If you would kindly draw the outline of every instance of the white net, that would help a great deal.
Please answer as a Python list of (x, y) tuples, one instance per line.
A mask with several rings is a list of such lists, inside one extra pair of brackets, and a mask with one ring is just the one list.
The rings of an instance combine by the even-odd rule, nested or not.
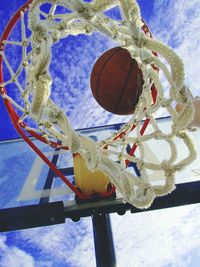
[[(7, 100), (19, 111), (20, 117), (17, 123), (22, 123), (28, 117), (36, 122), (35, 127), (24, 125), (25, 129), (40, 133), (48, 142), (57, 139), (73, 153), (79, 153), (86, 161), (89, 170), (100, 170), (108, 176), (125, 201), (139, 208), (146, 208), (150, 206), (156, 196), (162, 196), (171, 192), (175, 188), (174, 173), (181, 170), (195, 159), (196, 153), (186, 129), (193, 119), (194, 111), (189, 89), (184, 86), (184, 67), (181, 59), (172, 49), (159, 41), (151, 38), (150, 34), (145, 34), (142, 29), (144, 25), (137, 2), (133, 0), (94, 0), (90, 3), (74, 0), (36, 0), (29, 6), (28, 25), (32, 35), (28, 38), (26, 34), (24, 15), (27, 10), (21, 10), (20, 17), (22, 41), (18, 42), (5, 40), (1, 43), (4, 47), (8, 45), (20, 46), (22, 50), (22, 59), (16, 71), (13, 70), (4, 50), (1, 51), (3, 62), (11, 76), (1, 84), (2, 97)], [(51, 50), (54, 43), (70, 35), (91, 34), (97, 30), (113, 40), (118, 45), (128, 50), (132, 58), (136, 59), (142, 72), (144, 81), (143, 90), (131, 119), (122, 128), (109, 138), (100, 142), (95, 142), (89, 138), (78, 135), (72, 128), (66, 115), (54, 102), (50, 96), (51, 92), (52, 78), (49, 71), (52, 55)], [(167, 147), (165, 157), (160, 157), (160, 162), (147, 161), (145, 155), (145, 145), (149, 141), (152, 147), (162, 143), (162, 147)], [(159, 127), (154, 117), (155, 112), (161, 107), (166, 109), (171, 117), (172, 122), (168, 132), (163, 132)], [(13, 97), (5, 92), (3, 88), (14, 83), (20, 91), (21, 103), (15, 101)], [(149, 173), (153, 171), (163, 171), (163, 184), (157, 184), (149, 179)], [(107, 16), (104, 12), (114, 7), (119, 7), (122, 19), (114, 20)], [(165, 96), (160, 76), (156, 68), (164, 75), (170, 87), (169, 95)], [(177, 158), (177, 150), (176, 145), (178, 139), (188, 151), (181, 159)], [(135, 175), (127, 170), (128, 163), (135, 163), (140, 173), (140, 176)], [(173, 107), (176, 102), (184, 103), (184, 109), (179, 115)], [(46, 14), (40, 7), (47, 2), (52, 5)], [(23, 71), (25, 84), (21, 85), (19, 78)], [(59, 14), (58, 7), (64, 7), (68, 12)], [(156, 88), (156, 97), (153, 101), (152, 92), (152, 87)], [(149, 130), (146, 134), (145, 129), (148, 123)], [(156, 51), (158, 56), (151, 52)]]

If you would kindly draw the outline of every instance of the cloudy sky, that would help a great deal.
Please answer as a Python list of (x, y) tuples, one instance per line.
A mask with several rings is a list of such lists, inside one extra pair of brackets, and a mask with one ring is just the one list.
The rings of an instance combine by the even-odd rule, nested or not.
[[(191, 205), (190, 207), (172, 208), (172, 209), (134, 214), (127, 214), (123, 216), (111, 215), (118, 266), (143, 267), (174, 267), (199, 266), (200, 258), (200, 205)], [(57, 103), (66, 111), (72, 124), (76, 128), (81, 128), (127, 121), (128, 117), (115, 116), (103, 110), (93, 99), (89, 86), (89, 76), (93, 65), (98, 56), (110, 48), (116, 45), (98, 32), (88, 37), (82, 36), (70, 37), (55, 44), (51, 70), (54, 81), (52, 96)], [(94, 250), (91, 219), (87, 218), (75, 223), (69, 220), (63, 225), (0, 234), (0, 266), (19, 267), (46, 266), (91, 267), (95, 266)], [(173, 47), (182, 58), (185, 64), (185, 80), (194, 95), (200, 95), (199, 76), (200, 40), (199, 36), (200, 18), (200, 0), (148, 0), (140, 0), (139, 3), (143, 17), (149, 26), (154, 36)], [(26, 1), (20, 0), (14, 0), (10, 1), (0, 0), (0, 15), (1, 19), (0, 30), (1, 34), (11, 15)], [(2, 101), (0, 101), (0, 110), (3, 115), (0, 121), (0, 139), (17, 137), (3, 108)]]

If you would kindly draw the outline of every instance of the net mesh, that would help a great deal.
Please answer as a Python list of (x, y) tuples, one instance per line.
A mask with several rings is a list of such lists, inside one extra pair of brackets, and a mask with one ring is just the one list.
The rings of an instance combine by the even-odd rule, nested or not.
[[(195, 159), (196, 155), (194, 147), (186, 129), (193, 119), (194, 111), (192, 100), (189, 90), (184, 84), (184, 68), (182, 60), (171, 48), (159, 41), (151, 38), (151, 34), (141, 17), (139, 6), (135, 0), (102, 0), (94, 0), (90, 3), (74, 0), (48, 0), (51, 5), (47, 13), (41, 7), (45, 4), (46, 0), (36, 0), (29, 5), (23, 7), (19, 12), (19, 17), (21, 37), (21, 41), (13, 41), (6, 38), (1, 39), (0, 53), (4, 79), (0, 84), (2, 97), (12, 105), (17, 113), (16, 120), (24, 129), (37, 136), (42, 136), (42, 140), (51, 145), (55, 145), (55, 140), (59, 140), (62, 147), (66, 147), (73, 153), (79, 153), (86, 161), (88, 168), (92, 171), (97, 169), (105, 173), (116, 188), (118, 193), (122, 195), (124, 200), (139, 208), (146, 208), (150, 206), (156, 196), (162, 196), (171, 192), (175, 188), (174, 173), (181, 170)], [(54, 43), (70, 35), (91, 34), (97, 30), (113, 40), (118, 45), (128, 50), (132, 58), (136, 60), (142, 72), (144, 81), (143, 90), (131, 119), (110, 137), (100, 142), (96, 142), (88, 137), (78, 135), (72, 128), (66, 115), (62, 109), (56, 105), (50, 96), (51, 92), (52, 78), (49, 71), (52, 55), (51, 50)], [(154, 114), (161, 107), (166, 109), (171, 117), (171, 124), (166, 132), (160, 129)], [(159, 162), (147, 159), (145, 150), (147, 142), (152, 147), (166, 147), (164, 155), (159, 157)], [(9, 46), (21, 48), (21, 61), (14, 71), (7, 55)], [(106, 16), (106, 11), (114, 7), (119, 7), (122, 19), (116, 20)], [(162, 171), (162, 183), (157, 183), (150, 180), (150, 171)], [(181, 142), (188, 152), (184, 154), (183, 158), (178, 158), (177, 142)], [(164, 75), (169, 85), (169, 96), (165, 96), (160, 73)], [(176, 112), (174, 106), (176, 102), (184, 103), (184, 108), (180, 114)], [(139, 176), (128, 170), (130, 165), (134, 163), (139, 173)], [(25, 16), (29, 8), (27, 27)], [(16, 86), (16, 96), (10, 86)], [(61, 8), (65, 8), (65, 13), (58, 12)]]

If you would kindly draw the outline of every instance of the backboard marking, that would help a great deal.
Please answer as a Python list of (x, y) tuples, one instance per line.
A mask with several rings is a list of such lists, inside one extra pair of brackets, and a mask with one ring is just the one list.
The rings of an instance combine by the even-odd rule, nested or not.
[[(24, 185), (21, 191), (19, 196), (18, 201), (30, 200), (35, 199), (39, 199), (43, 197), (45, 197), (66, 196), (68, 194), (73, 194), (73, 192), (70, 188), (66, 187), (63, 183), (63, 188), (61, 185), (58, 189), (53, 187), (49, 189), (43, 189), (37, 190), (36, 186), (40, 176), (45, 163), (44, 162), (39, 156), (37, 156), (27, 177), (26, 177)], [(62, 151), (51, 152), (47, 152), (43, 154), (48, 157), (51, 156), (56, 155), (60, 155), (66, 153), (65, 151), (61, 150)]]

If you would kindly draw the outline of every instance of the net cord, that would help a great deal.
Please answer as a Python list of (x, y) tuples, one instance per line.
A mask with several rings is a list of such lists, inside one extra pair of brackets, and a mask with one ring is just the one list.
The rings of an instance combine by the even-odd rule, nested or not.
[[(175, 173), (183, 169), (195, 159), (196, 153), (194, 146), (186, 130), (194, 115), (194, 109), (189, 89), (184, 84), (184, 68), (182, 60), (171, 48), (159, 41), (151, 38), (151, 34), (141, 17), (139, 6), (135, 0), (105, 1), (94, 0), (90, 3), (74, 0), (48, 0), (52, 5), (48, 14), (40, 9), (47, 0), (35, 0), (34, 2), (29, 1), (21, 8), (17, 12), (8, 25), (1, 39), (0, 48), (0, 63), (1, 67), (0, 80), (1, 93), (15, 127), (22, 136), (52, 169), (51, 164), (41, 154), (34, 145), (29, 142), (21, 127), (40, 140), (54, 147), (58, 147), (57, 140), (62, 143), (62, 148), (68, 149), (73, 153), (79, 153), (86, 161), (88, 168), (92, 171), (99, 169), (109, 177), (113, 186), (112, 191), (116, 188), (118, 193), (122, 195), (124, 202), (128, 202), (138, 208), (148, 208), (156, 197), (165, 195), (173, 191), (175, 187)], [(87, 137), (78, 135), (72, 128), (66, 115), (54, 102), (50, 97), (52, 81), (49, 69), (52, 55), (51, 50), (54, 43), (69, 35), (90, 34), (99, 31), (113, 40), (122, 47), (128, 50), (130, 54), (137, 62), (142, 72), (144, 81), (142, 94), (131, 119), (119, 130), (107, 139), (100, 142), (95, 142)], [(149, 140), (165, 141), (170, 149), (170, 157), (159, 164), (145, 161), (144, 144)], [(15, 73), (12, 68), (7, 57), (5, 47), (8, 45), (17, 45), (22, 47), (22, 62)], [(165, 107), (172, 119), (171, 132), (167, 133), (162, 132), (153, 115), (160, 107)], [(22, 41), (18, 42), (8, 40), (9, 34), (19, 18), (21, 22)], [(163, 170), (164, 185), (153, 185), (149, 178), (148, 170)], [(9, 96), (5, 88), (10, 84), (15, 84), (23, 101), (23, 106)], [(188, 154), (182, 159), (177, 162), (177, 152), (175, 139), (180, 139), (188, 150)], [(118, 21), (107, 17), (104, 12), (113, 7), (119, 7), (123, 19)], [(165, 97), (162, 82), (159, 76), (161, 70), (170, 86), (169, 97)], [(39, 128), (35, 129), (26, 125), (24, 121), (28, 116), (37, 122)], [(136, 164), (140, 173), (140, 177), (128, 171), (128, 167), (131, 162)], [(174, 102), (184, 103), (185, 107), (179, 115), (172, 106)], [(28, 26), (32, 33), (31, 36), (27, 37), (24, 15), (29, 9)], [(26, 85), (23, 89), (18, 79), (23, 69), (26, 73)], [(10, 79), (3, 81), (2, 62), (6, 66), (10, 74)], [(55, 14), (57, 6), (61, 6), (71, 11), (71, 13), (63, 14)], [(59, 174), (61, 178), (74, 192), (83, 197), (77, 189), (77, 191)], [(144, 134), (148, 124), (153, 128), (153, 133)], [(27, 48), (30, 43), (32, 50), (28, 53)], [(163, 63), (160, 56), (167, 61), (168, 65)], [(21, 117), (16, 113), (15, 109), (21, 112)], [(131, 147), (127, 153), (127, 145)], [(41, 19), (41, 15), (46, 19)], [(137, 156), (135, 152), (137, 147)]]

